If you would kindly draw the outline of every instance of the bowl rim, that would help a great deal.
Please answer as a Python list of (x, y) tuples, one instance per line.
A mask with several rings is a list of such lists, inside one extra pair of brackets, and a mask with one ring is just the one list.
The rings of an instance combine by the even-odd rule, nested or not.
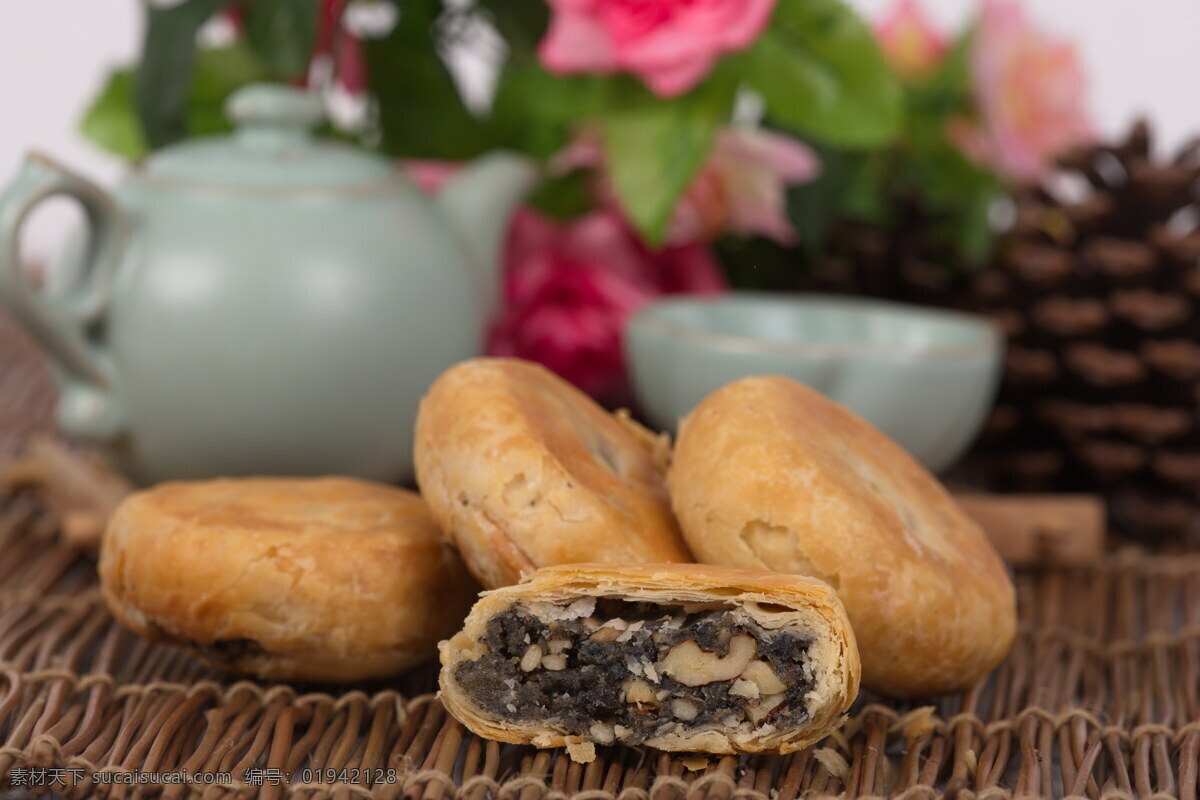
[[(735, 291), (717, 295), (673, 295), (654, 300), (637, 311), (627, 322), (627, 329), (650, 328), (679, 340), (705, 343), (710, 347), (724, 350), (757, 351), (831, 358), (838, 357), (888, 357), (894, 359), (969, 359), (999, 354), (1003, 341), (998, 325), (985, 317), (958, 311), (878, 299), (835, 294), (809, 293), (792, 294), (744, 291)], [(932, 345), (920, 349), (900, 348), (878, 343), (854, 342), (818, 343), (799, 341), (784, 341), (746, 334), (720, 332), (665, 317), (655, 313), (665, 308), (687, 306), (710, 306), (731, 300), (762, 305), (795, 305), (822, 302), (867, 312), (875, 310), (912, 315), (931, 316), (975, 329), (979, 335), (976, 341), (958, 344)]]

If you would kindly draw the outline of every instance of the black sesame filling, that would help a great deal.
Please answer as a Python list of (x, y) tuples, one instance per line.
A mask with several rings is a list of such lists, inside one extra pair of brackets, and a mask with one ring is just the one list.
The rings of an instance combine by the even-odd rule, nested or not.
[[(510, 722), (548, 722), (566, 732), (607, 744), (614, 740), (633, 745), (657, 736), (706, 728), (738, 728), (744, 723), (754, 730), (771, 724), (779, 729), (803, 724), (809, 719), (806, 697), (814, 681), (808, 655), (811, 638), (794, 630), (765, 630), (741, 610), (700, 608), (599, 599), (592, 614), (582, 618), (547, 621), (517, 603), (490, 619), (483, 642), (489, 652), (475, 660), (458, 663), (455, 678), (473, 702), (489, 713)], [(667, 654), (687, 641), (719, 659), (726, 674), (749, 658), (753, 664), (741, 673), (707, 682), (683, 671)]]

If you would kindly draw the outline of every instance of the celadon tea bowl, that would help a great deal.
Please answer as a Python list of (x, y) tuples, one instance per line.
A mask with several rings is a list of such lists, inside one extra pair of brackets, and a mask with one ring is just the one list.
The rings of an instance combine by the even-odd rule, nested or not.
[(940, 471), (953, 464), (976, 436), (991, 405), (997, 387), (1003, 344), (999, 331), (986, 320), (965, 314), (855, 298), (734, 293), (718, 297), (669, 299), (646, 306), (630, 320), (624, 336), (638, 404), (651, 423), (669, 430), (707, 394), (736, 379), (754, 375), (782, 375), (801, 382), (851, 409), (897, 441), (931, 471)]

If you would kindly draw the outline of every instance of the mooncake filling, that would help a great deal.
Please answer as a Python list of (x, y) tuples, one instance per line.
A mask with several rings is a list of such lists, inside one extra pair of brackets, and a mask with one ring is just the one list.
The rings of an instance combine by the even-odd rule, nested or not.
[(586, 597), (571, 604), (516, 603), (490, 619), (482, 642), (488, 651), (476, 660), (460, 662), (455, 669), (456, 680), (477, 707), (511, 723), (548, 723), (567, 734), (580, 736), (601, 744), (618, 743), (634, 744), (666, 735), (693, 735), (706, 729), (766, 733), (805, 724), (809, 718), (809, 701), (815, 678), (809, 650), (813, 640), (807, 632), (791, 628), (767, 629), (741, 609), (727, 604), (664, 604)]

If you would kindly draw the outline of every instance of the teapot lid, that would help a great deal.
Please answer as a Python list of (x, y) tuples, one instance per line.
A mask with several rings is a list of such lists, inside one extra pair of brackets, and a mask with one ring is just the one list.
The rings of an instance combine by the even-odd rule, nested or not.
[(314, 138), (311, 130), (325, 119), (321, 101), (315, 93), (277, 84), (253, 84), (236, 91), (225, 104), (225, 114), (236, 128), (231, 135), (202, 138), (177, 144), (149, 157), (137, 173), (148, 179), (208, 186), (294, 189), (311, 188), (347, 188), (392, 181), (398, 174), (389, 160), (356, 147), (339, 142)]

